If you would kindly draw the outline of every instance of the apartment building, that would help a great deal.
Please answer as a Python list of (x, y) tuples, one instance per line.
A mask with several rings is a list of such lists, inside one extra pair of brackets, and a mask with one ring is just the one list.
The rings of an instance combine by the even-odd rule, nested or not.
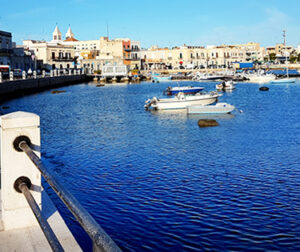
[(22, 47), (18, 47), (17, 48), (16, 43), (12, 42), (12, 34), (9, 32), (4, 31), (0, 31), (0, 65), (9, 65), (11, 69), (18, 69), (25, 70), (27, 71), (30, 67), (32, 70), (36, 67), (35, 66), (31, 53), (32, 52), (27, 51)]

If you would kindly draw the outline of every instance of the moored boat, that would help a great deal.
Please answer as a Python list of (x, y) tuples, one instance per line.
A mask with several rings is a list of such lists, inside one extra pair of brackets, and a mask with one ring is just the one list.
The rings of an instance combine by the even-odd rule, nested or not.
[(172, 79), (172, 76), (159, 76), (155, 75), (153, 76), (152, 77), (153, 81), (156, 82), (154, 81), (158, 82), (162, 82), (169, 81)]
[(178, 109), (185, 109), (189, 106), (196, 105), (206, 105), (211, 104), (217, 102), (219, 96), (222, 96), (216, 92), (204, 93), (198, 93), (194, 95), (185, 95), (181, 92), (180, 91), (175, 97), (171, 98), (160, 99), (155, 97), (146, 101), (144, 107), (147, 109), (152, 108), (156, 110)]
[(188, 106), (187, 109), (187, 113), (190, 114), (226, 114), (232, 112), (235, 108), (234, 106), (227, 103), (218, 103), (215, 105), (200, 105)]
[(169, 86), (164, 92), (164, 94), (169, 95), (174, 95), (179, 93), (180, 92), (184, 93), (185, 94), (194, 94), (199, 92), (203, 90), (205, 88), (203, 87), (195, 87), (191, 86), (177, 87), (171, 87)]
[(231, 81), (227, 81), (216, 85), (216, 89), (219, 90), (224, 90), (222, 91), (231, 90), (235, 89), (235, 84), (236, 86), (235, 82)]
[(281, 84), (288, 83), (295, 83), (296, 79), (294, 78), (283, 78), (279, 79), (276, 79), (271, 81), (270, 83), (272, 84), (276, 84), (276, 83), (278, 84), (283, 83)]

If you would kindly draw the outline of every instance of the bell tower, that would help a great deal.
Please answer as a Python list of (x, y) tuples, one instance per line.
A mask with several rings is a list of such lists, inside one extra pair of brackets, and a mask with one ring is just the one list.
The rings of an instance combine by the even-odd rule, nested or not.
[(58, 26), (56, 25), (55, 29), (53, 33), (52, 41), (61, 41), (62, 37), (62, 35), (60, 31), (59, 30)]

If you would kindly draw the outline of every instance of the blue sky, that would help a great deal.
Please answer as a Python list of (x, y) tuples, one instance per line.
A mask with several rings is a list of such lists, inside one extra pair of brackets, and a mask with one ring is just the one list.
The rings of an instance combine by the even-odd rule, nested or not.
[(21, 45), (23, 39), (41, 39), (50, 40), (54, 29), (57, 22), (64, 36), (70, 24), (76, 38), (80, 40), (86, 40), (97, 39), (101, 36), (106, 36), (108, 23), (110, 38), (126, 37), (141, 41), (142, 47), (146, 48), (156, 44), (161, 47), (168, 46), (168, 47), (185, 44), (192, 45), (213, 45), (245, 43), (249, 41), (259, 42), (263, 46), (268, 46), (282, 42), (282, 30), (287, 29), (287, 43), (295, 46), (300, 44), (300, 0), (229, 0), (225, 1), (217, 0), (151, 0), (146, 1), (128, 0), (105, 0), (54, 0), (50, 1), (18, 0), (14, 1), (0, 0), (0, 30), (12, 32), (14, 41)]

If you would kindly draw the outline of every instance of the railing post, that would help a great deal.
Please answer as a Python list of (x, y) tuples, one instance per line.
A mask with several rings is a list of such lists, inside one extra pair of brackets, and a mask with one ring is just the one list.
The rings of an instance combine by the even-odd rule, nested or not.
[(10, 81), (13, 81), (14, 77), (13, 71), (10, 71), (9, 73), (9, 77)]
[(23, 80), (26, 79), (26, 71), (22, 71), (22, 78)]
[(0, 82), (1, 84), (3, 80), (2, 77), (2, 72), (0, 72)]
[(20, 152), (15, 149), (13, 144), (15, 139), (20, 136), (24, 136), (30, 139), (30, 141), (36, 154), (40, 157), (40, 130), (39, 126), (40, 122), (38, 115), (32, 113), (20, 112), (20, 111), (1, 116), (0, 121), (1, 129), (0, 127), (1, 173), (1, 205), (3, 226), (5, 230), (27, 227), (38, 224), (32, 211), (23, 195), (17, 192), (14, 188), (14, 184), (17, 179), (22, 176), (28, 177), (32, 184), (32, 195), (39, 206), (41, 206), (41, 175), (34, 165), (23, 152)]

